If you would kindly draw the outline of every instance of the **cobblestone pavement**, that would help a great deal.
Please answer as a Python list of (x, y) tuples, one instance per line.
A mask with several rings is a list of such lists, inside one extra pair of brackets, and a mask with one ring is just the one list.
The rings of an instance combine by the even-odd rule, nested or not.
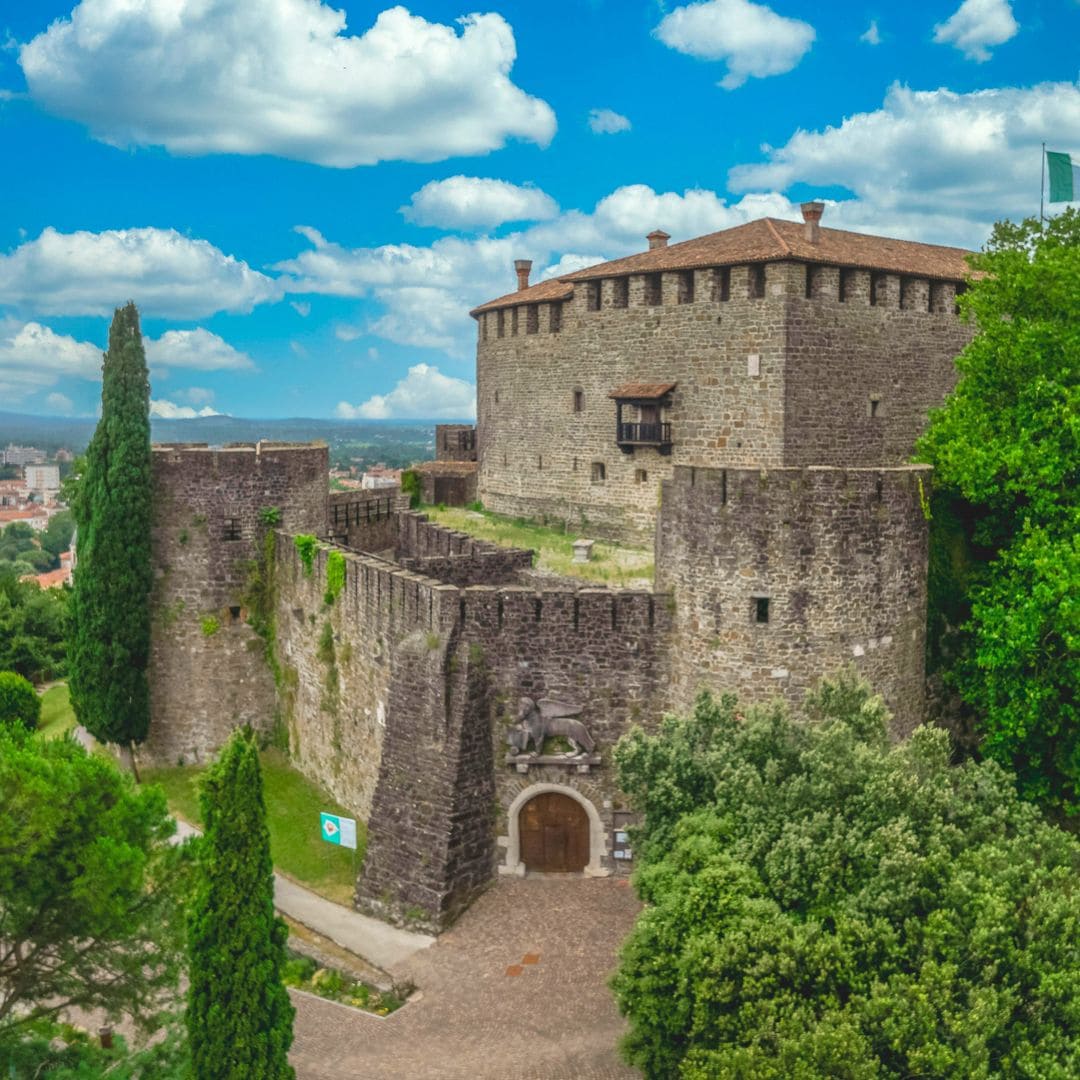
[(308, 996), (294, 995), (297, 1012), (292, 1060), (300, 1080), (588, 1080), (637, 1077), (619, 1059), (614, 1046), (624, 1027), (605, 983), (615, 965), (618, 946), (629, 930), (640, 907), (625, 879), (502, 879), (432, 946), (393, 969), (395, 977), (411, 979), (423, 996), (387, 1018), (378, 1018)]

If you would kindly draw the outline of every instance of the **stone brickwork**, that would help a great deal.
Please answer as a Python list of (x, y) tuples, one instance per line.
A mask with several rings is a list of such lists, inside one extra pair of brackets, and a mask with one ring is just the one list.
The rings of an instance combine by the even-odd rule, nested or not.
[(442, 462), (470, 462), (477, 460), (476, 445), (476, 430), (474, 425), (454, 424), (442, 424), (435, 427), (436, 460)]
[[(651, 530), (655, 523), (659, 486), (676, 465), (762, 467), (801, 464), (894, 465), (907, 460), (930, 407), (939, 403), (954, 383), (953, 359), (972, 333), (953, 313), (954, 283), (872, 273), (779, 260), (771, 263), (576, 282), (570, 300), (541, 304), (536, 332), (529, 332), (523, 305), (480, 312), (477, 363), (480, 473), (478, 495), (486, 508), (504, 513), (560, 521), (599, 535)], [(614, 388), (631, 381), (678, 384), (662, 417), (671, 423), (672, 455), (641, 447), (626, 455), (616, 446)], [(647, 286), (654, 278), (661, 287), (651, 295)], [(553, 322), (547, 308), (561, 311)]]
[(534, 554), (531, 550), (505, 547), (477, 539), (466, 533), (445, 528), (429, 521), (424, 513), (406, 512), (398, 515), (399, 528), (396, 561), (404, 568), (458, 586), (515, 583), (520, 573), (532, 567)]
[(475, 460), (467, 462), (441, 461), (423, 462), (412, 469), (419, 475), (421, 501), (430, 505), (443, 504), (449, 506), (466, 506), (477, 500), (477, 464)]
[(674, 700), (688, 703), (701, 685), (737, 693), (743, 701), (761, 701), (777, 695), (796, 702), (815, 681), (851, 663), (885, 699), (895, 717), (894, 735), (908, 734), (923, 718), (928, 524), (920, 505), (929, 493), (929, 467), (909, 466), (877, 469), (810, 468), (766, 470), (676, 468), (672, 480), (664, 482), (657, 532), (657, 587), (671, 589), (676, 599), (672, 645), (672, 687)]
[(326, 531), (335, 542), (350, 548), (367, 552), (379, 552), (391, 550), (395, 547), (397, 534), (397, 516), (400, 511), (408, 509), (410, 499), (397, 488), (383, 489), (363, 489), (332, 493), (329, 497), (329, 520)]
[(214, 449), (191, 446), (155, 446), (152, 455), (155, 514), (152, 541), (153, 576), (150, 682), (152, 719), (148, 739), (139, 750), (141, 760), (166, 764), (203, 761), (214, 754), (235, 727), (244, 724), (266, 731), (275, 720), (274, 682), (262, 655), (262, 643), (246, 623), (245, 595), (250, 561), (257, 557), (265, 525), (263, 510), (277, 510), (281, 526), (300, 532), (324, 532), (326, 524), (328, 453), (325, 447), (262, 443)]

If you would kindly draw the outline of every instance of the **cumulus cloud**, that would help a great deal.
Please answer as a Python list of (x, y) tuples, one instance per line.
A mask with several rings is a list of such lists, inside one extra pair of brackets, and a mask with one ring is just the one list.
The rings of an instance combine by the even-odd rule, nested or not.
[(100, 379), (103, 352), (98, 346), (56, 333), (48, 327), (36, 322), (24, 322), (8, 317), (0, 320), (0, 399), (13, 403), (22, 401), (30, 394), (56, 385), (59, 379), (69, 377), (91, 380)]
[(345, 13), (316, 0), (264, 0), (260, 4), (223, 0), (82, 0), (67, 18), (59, 20), (20, 49), (19, 58), (32, 97), (45, 110), (85, 124), (95, 138), (116, 146), (162, 145), (174, 154), (268, 154), (335, 167), (370, 165), (383, 160), (433, 161), (494, 151), (515, 137), (547, 146), (556, 130), (555, 114), (545, 102), (522, 91), (509, 79), (517, 49), (512, 28), (500, 14), (471, 14), (458, 20), (459, 28), (426, 21), (400, 6), (384, 10), (363, 34), (346, 34)]
[(475, 386), (461, 379), (442, 374), (437, 367), (422, 363), (409, 367), (407, 375), (386, 395), (374, 395), (360, 405), (352, 405), (344, 401), (338, 403), (334, 412), (341, 419), (473, 419), (476, 413)]
[(949, 44), (962, 51), (967, 59), (984, 62), (992, 58), (988, 46), (999, 45), (1011, 39), (1019, 31), (1019, 25), (1015, 20), (1009, 0), (963, 0), (962, 4), (948, 20), (935, 26), (934, 42), (940, 44)]
[(431, 181), (412, 195), (410, 205), (400, 208), (406, 219), (421, 225), (431, 225), (446, 228), (494, 227), (507, 222), (546, 220), (558, 215), (558, 204), (548, 195), (532, 185), (521, 186), (502, 180), (458, 175), (443, 180)]
[(191, 387), (191, 388), (177, 392), (174, 396), (193, 405), (206, 405), (212, 403), (215, 397), (215, 392), (209, 389), (200, 387)]
[(627, 117), (607, 108), (594, 108), (589, 112), (588, 124), (594, 134), (613, 134), (631, 130), (631, 122)]
[(0, 254), (0, 302), (36, 314), (109, 316), (117, 305), (133, 298), (144, 316), (198, 318), (220, 311), (249, 313), (258, 303), (276, 300), (282, 295), (279, 283), (203, 240), (186, 237), (172, 229), (142, 228), (64, 234), (48, 226), (37, 239), (25, 242), (7, 254)]
[(180, 368), (205, 371), (229, 370), (244, 371), (255, 371), (255, 365), (250, 356), (236, 349), (217, 335), (201, 327), (190, 330), (172, 330), (164, 332), (159, 339), (144, 339), (147, 362), (158, 368)]
[(174, 420), (223, 415), (208, 406), (197, 410), (193, 407), (179, 405), (171, 401), (163, 399), (150, 399), (150, 415), (157, 418)]
[(726, 61), (728, 72), (718, 85), (727, 90), (738, 88), (750, 77), (761, 78), (782, 74), (792, 70), (809, 50), (816, 36), (814, 28), (805, 22), (781, 16), (767, 6), (744, 0), (705, 0), (676, 8), (665, 17), (653, 32), (664, 44), (678, 51), (701, 59)]
[(891, 86), (880, 109), (847, 117), (839, 126), (817, 131), (798, 131), (783, 147), (767, 148), (768, 162), (734, 168), (728, 177), (731, 190), (784, 190), (796, 183), (845, 187), (858, 197), (841, 203), (827, 221), (904, 237), (975, 246), (984, 242), (995, 219), (1029, 217), (1037, 206), (1035, 195), (1041, 142), (1051, 130), (1063, 145), (1080, 145), (1080, 86), (1068, 83), (1047, 83), (1029, 88), (1001, 88), (960, 94), (946, 89), (918, 91), (899, 85)]
[(871, 21), (867, 29), (860, 37), (859, 40), (864, 43), (875, 46), (881, 43), (881, 37), (876, 19)]
[(45, 400), (46, 404), (52, 411), (63, 414), (69, 414), (73, 411), (74, 405), (73, 401), (66, 395), (58, 392), (54, 392), (47, 395)]

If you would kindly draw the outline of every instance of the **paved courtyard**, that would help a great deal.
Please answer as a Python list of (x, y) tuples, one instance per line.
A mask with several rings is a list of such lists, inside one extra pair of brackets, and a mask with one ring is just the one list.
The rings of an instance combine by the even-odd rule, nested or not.
[(615, 963), (618, 948), (640, 907), (625, 879), (501, 879), (436, 944), (398, 965), (392, 973), (415, 983), (423, 996), (388, 1018), (378, 1018), (307, 996), (296, 995), (295, 1041), (291, 1058), (300, 1080), (398, 1080), (603, 1080), (638, 1076), (620, 1062), (614, 1046), (624, 1027), (605, 984)]

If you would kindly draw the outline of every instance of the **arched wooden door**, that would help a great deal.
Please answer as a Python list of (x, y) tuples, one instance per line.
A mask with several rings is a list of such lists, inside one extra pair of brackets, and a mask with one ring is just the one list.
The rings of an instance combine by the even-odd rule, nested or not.
[(583, 871), (589, 861), (589, 818), (583, 806), (571, 797), (553, 791), (535, 796), (520, 810), (519, 823), (521, 857), (527, 870), (554, 873)]

